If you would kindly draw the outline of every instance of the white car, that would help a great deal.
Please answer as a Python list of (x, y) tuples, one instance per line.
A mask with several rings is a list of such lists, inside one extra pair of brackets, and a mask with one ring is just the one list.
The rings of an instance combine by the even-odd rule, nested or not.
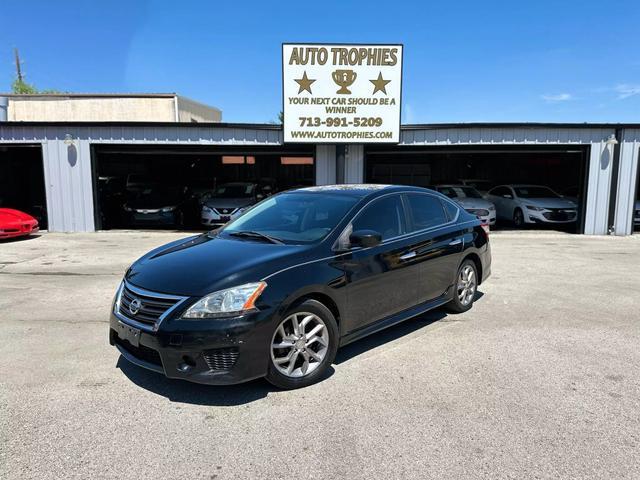
[(201, 214), (201, 224), (205, 226), (219, 226), (233, 220), (239, 216), (250, 207), (262, 199), (263, 195), (257, 192), (257, 184), (248, 182), (234, 182), (220, 185), (215, 190), (203, 203)]
[(493, 203), (487, 200), (473, 187), (462, 185), (436, 185), (434, 189), (452, 199), (468, 212), (476, 216), (484, 223), (491, 225), (495, 225), (496, 221), (496, 208)]
[(563, 224), (577, 222), (577, 206), (575, 202), (564, 198), (546, 186), (530, 185), (499, 185), (488, 192), (487, 199), (493, 202), (496, 206), (498, 219), (509, 220), (516, 226), (520, 227), (526, 224), (540, 223), (547, 224)]

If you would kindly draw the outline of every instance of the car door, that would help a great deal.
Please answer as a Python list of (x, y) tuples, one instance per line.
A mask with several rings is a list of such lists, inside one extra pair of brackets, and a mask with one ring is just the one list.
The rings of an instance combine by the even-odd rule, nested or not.
[(409, 193), (404, 196), (408, 211), (408, 230), (414, 237), (413, 257), (412, 262), (419, 266), (419, 278), (418, 299), (419, 303), (429, 302), (443, 296), (454, 281), (464, 245), (463, 229), (457, 222), (459, 207), (452, 202), (426, 193)]
[(406, 214), (401, 194), (391, 194), (372, 201), (359, 212), (345, 232), (348, 236), (350, 232), (360, 230), (373, 230), (382, 234), (382, 242), (375, 247), (357, 248), (344, 255), (340, 256), (335, 265), (344, 271), (347, 311), (345, 317), (345, 333), (351, 332), (411, 307), (416, 304), (419, 271), (412, 259), (411, 253), (414, 249), (413, 239), (407, 238), (406, 231)]

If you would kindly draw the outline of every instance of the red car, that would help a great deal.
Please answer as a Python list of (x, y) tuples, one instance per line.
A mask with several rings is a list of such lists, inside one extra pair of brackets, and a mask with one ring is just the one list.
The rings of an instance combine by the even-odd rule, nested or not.
[(8, 208), (0, 208), (0, 239), (4, 239), (27, 235), (38, 232), (39, 228), (38, 221), (30, 215), (20, 211)]

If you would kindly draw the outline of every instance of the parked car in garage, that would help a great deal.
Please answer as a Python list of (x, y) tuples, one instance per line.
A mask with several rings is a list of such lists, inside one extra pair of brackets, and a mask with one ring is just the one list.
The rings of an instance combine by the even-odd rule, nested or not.
[(133, 194), (123, 206), (124, 215), (126, 224), (132, 226), (169, 226), (179, 228), (183, 226), (185, 205), (189, 199), (186, 187), (170, 186), (155, 184), (140, 186), (139, 192)]
[(478, 286), (491, 274), (491, 252), (486, 225), (442, 194), (418, 187), (374, 185), (336, 185), (291, 190), (269, 197), (221, 229), (173, 242), (149, 252), (131, 265), (116, 293), (111, 310), (109, 339), (127, 361), (171, 377), (206, 384), (232, 384), (263, 377), (282, 389), (304, 387), (324, 378), (332, 363), (339, 347), (445, 304), (451, 312), (463, 312), (472, 308)]
[(207, 226), (215, 226), (224, 224), (236, 218), (243, 213), (246, 209), (264, 198), (264, 194), (258, 192), (257, 184), (248, 182), (234, 182), (222, 184), (214, 190), (210, 197), (205, 200), (202, 207), (201, 218), (202, 225)]
[(639, 199), (635, 201), (634, 218), (634, 226), (639, 227), (640, 227), (640, 199)]
[(21, 211), (9, 208), (0, 208), (0, 239), (6, 239), (29, 235), (39, 231), (39, 225), (37, 220), (30, 215)]
[(450, 198), (460, 205), (468, 212), (476, 216), (484, 222), (490, 225), (495, 225), (496, 221), (496, 209), (493, 203), (483, 198), (481, 194), (473, 187), (462, 185), (437, 185), (432, 188)]
[(569, 223), (577, 221), (577, 203), (564, 198), (546, 186), (532, 185), (501, 185), (491, 189), (488, 193), (487, 199), (493, 202), (496, 207), (498, 219), (508, 220), (513, 222), (515, 226), (521, 227), (526, 224), (541, 223)]

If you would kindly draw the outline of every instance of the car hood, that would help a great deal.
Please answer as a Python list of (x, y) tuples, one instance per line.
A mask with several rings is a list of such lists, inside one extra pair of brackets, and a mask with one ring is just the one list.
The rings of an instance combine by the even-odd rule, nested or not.
[(203, 204), (211, 208), (239, 208), (251, 205), (254, 203), (253, 199), (249, 197), (242, 198), (210, 198)]
[(167, 244), (149, 252), (134, 263), (127, 272), (126, 279), (133, 284), (144, 289), (161, 293), (189, 296), (200, 296), (225, 288), (258, 281), (272, 273), (300, 262), (308, 254), (309, 246), (273, 244), (249, 239), (236, 239), (222, 238), (214, 234), (203, 234)]
[(523, 198), (519, 199), (526, 205), (528, 205), (545, 208), (576, 208), (576, 204), (569, 200), (562, 198), (553, 198), (537, 198), (531, 199)]
[(489, 209), (494, 204), (489, 201), (484, 199), (472, 198), (455, 198), (454, 201), (455, 201), (464, 208), (485, 209)]
[(0, 227), (8, 225), (21, 224), (25, 222), (35, 222), (36, 220), (31, 216), (23, 212), (17, 210), (6, 208), (0, 208)]

